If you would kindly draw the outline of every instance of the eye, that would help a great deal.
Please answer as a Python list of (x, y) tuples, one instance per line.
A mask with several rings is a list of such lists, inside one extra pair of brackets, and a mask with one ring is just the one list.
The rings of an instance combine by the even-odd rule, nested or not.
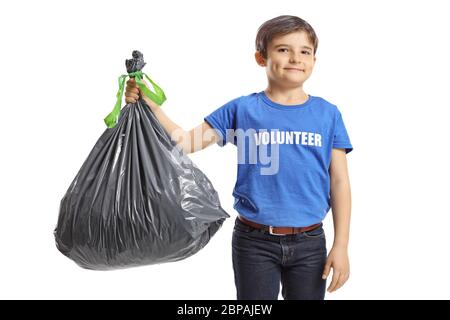
[(282, 48), (277, 51), (279, 52), (284, 52), (281, 50), (289, 50), (286, 48)]
[(304, 53), (308, 55), (312, 54), (308, 51), (302, 51), (302, 53)]

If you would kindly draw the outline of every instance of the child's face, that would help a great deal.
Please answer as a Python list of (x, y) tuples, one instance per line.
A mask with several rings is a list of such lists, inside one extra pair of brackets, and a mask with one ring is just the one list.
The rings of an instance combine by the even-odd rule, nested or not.
[(259, 65), (266, 67), (266, 72), (269, 80), (281, 85), (287, 85), (291, 87), (302, 86), (304, 82), (310, 77), (315, 63), (316, 58), (313, 52), (313, 46), (304, 31), (299, 31), (276, 37), (268, 44), (267, 51), (267, 59), (264, 59), (257, 51), (255, 57)]

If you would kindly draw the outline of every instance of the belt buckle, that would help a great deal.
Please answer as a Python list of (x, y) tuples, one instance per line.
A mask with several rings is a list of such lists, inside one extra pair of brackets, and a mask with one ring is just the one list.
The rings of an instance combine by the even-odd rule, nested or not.
[(279, 236), (285, 236), (285, 234), (281, 234), (275, 233), (273, 231), (273, 226), (269, 226), (269, 234)]

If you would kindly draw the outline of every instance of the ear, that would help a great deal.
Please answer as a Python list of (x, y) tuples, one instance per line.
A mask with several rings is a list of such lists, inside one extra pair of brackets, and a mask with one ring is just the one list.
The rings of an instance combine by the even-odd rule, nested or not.
[(266, 62), (265, 59), (264, 59), (259, 51), (256, 51), (255, 54), (255, 59), (258, 65), (262, 66), (262, 67), (266, 66)]

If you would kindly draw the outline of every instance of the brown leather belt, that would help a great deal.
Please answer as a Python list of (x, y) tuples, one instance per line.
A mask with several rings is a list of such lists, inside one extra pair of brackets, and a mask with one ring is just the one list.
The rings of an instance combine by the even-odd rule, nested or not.
[(317, 228), (321, 226), (322, 224), (323, 223), (319, 223), (312, 225), (304, 227), (274, 227), (261, 224), (251, 221), (239, 215), (238, 216), (239, 220), (243, 222), (245, 224), (254, 228), (258, 229), (262, 229), (268, 231), (270, 234), (275, 235), (289, 235), (296, 234), (312, 230)]

